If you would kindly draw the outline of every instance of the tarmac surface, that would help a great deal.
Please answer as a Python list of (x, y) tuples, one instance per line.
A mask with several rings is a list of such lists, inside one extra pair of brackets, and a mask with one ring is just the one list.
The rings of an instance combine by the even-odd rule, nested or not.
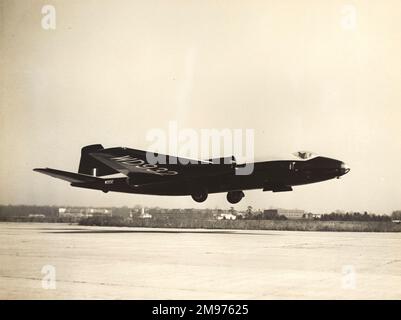
[(101, 227), (86, 227), (64, 224), (26, 223), (0, 223), (0, 299), (401, 299), (401, 233), (370, 233), (214, 230), (160, 229)]

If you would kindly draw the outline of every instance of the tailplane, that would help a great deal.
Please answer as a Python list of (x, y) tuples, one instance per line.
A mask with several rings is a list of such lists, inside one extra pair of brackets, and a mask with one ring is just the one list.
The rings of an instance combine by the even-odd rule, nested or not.
[(104, 180), (103, 179), (88, 175), (64, 171), (55, 169), (47, 168), (37, 168), (32, 170), (42, 173), (53, 177), (67, 181), (71, 183), (79, 184), (80, 183), (86, 183), (101, 182)]

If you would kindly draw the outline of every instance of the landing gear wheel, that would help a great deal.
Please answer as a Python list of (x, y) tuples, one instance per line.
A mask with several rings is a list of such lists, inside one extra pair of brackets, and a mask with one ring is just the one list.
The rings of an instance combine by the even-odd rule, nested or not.
[(200, 203), (200, 202), (204, 202), (207, 198), (208, 196), (208, 192), (204, 190), (205, 191), (201, 191), (194, 193), (191, 195), (193, 200)]
[(232, 191), (227, 193), (227, 199), (231, 204), (235, 204), (239, 202), (245, 195), (244, 195), (243, 191)]

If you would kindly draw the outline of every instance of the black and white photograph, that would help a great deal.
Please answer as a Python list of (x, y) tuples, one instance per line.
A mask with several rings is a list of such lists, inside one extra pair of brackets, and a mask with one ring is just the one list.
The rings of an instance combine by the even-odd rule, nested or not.
[[(0, 0), (0, 300), (158, 300), (145, 311), (151, 316), (248, 316), (253, 312), (249, 301), (292, 300), (401, 300), (401, 2), (396, 0), (148, 0)], [(193, 303), (192, 307), (177, 303), (184, 300)]]

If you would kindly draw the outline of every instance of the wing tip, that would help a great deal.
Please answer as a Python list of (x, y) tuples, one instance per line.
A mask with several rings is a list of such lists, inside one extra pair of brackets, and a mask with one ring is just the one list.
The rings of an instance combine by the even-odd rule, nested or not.
[(34, 168), (33, 171), (46, 174), (55, 170), (56, 169), (52, 169), (47, 167), (48, 168)]

